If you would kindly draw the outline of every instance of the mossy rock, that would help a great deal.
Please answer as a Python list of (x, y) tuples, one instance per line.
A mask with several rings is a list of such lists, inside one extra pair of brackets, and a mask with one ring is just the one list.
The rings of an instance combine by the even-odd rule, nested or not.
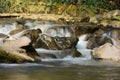
[(33, 62), (34, 60), (34, 59), (30, 57), (25, 54), (21, 54), (16, 52), (7, 51), (9, 50), (0, 49), (0, 62), (3, 63), (18, 63), (29, 62)]

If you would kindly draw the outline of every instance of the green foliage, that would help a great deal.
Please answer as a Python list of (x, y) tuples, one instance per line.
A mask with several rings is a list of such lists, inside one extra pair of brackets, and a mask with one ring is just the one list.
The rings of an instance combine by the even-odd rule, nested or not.
[(109, 3), (109, 0), (80, 0), (80, 4), (82, 5), (83, 4), (90, 7), (95, 7), (107, 9), (114, 9), (116, 7), (112, 5)]
[[(57, 12), (66, 13), (68, 10), (68, 13), (70, 9), (68, 8), (72, 8), (71, 5), (75, 5), (77, 10), (75, 11), (82, 11), (93, 14), (99, 13), (100, 8), (101, 9), (105, 9), (109, 10), (116, 9), (116, 6), (115, 5), (111, 5), (109, 2), (109, 0), (0, 0), (0, 12), (3, 13), (24, 13), (22, 12), (28, 13), (32, 12), (37, 13), (41, 13), (39, 12), (46, 13), (59, 13)], [(40, 2), (41, 4), (43, 1), (44, 5), (42, 4), (41, 6)]]
[(120, 16), (119, 16), (115, 18), (116, 20), (120, 21)]

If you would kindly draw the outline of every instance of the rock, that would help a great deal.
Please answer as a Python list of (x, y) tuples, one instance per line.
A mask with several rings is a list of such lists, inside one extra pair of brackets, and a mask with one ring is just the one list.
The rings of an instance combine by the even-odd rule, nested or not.
[(103, 20), (99, 23), (105, 27), (110, 26), (112, 26), (114, 28), (120, 28), (120, 21), (112, 20)]
[(39, 54), (40, 58), (44, 58), (42, 59), (47, 58), (47, 59), (50, 58), (57, 58), (56, 55), (47, 53), (41, 53)]
[(34, 62), (35, 60), (27, 55), (25, 54), (18, 53), (13, 51), (3, 50), (5, 49), (0, 49), (0, 63), (17, 63), (30, 62)]
[(72, 48), (70, 53), (72, 57), (80, 57), (81, 55), (82, 54), (78, 51), (76, 50), (78, 49)]
[(96, 23), (94, 24), (99, 23), (103, 20), (103, 16), (101, 15), (96, 15), (92, 17), (91, 16), (89, 22), (92, 23)]
[(61, 50), (58, 56), (60, 56), (57, 58), (63, 58), (68, 56), (75, 57), (80, 57), (81, 55), (81, 53), (76, 50), (78, 49), (74, 48), (70, 48), (72, 49), (67, 49)]
[(112, 40), (108, 37), (106, 33), (103, 29), (100, 29), (96, 31), (92, 34), (90, 36), (88, 40), (87, 48), (89, 49), (93, 49), (94, 48), (102, 45), (106, 43), (107, 42), (112, 43)]
[(15, 63), (13, 62), (17, 63), (21, 63), (27, 61), (33, 62), (37, 60), (38, 56), (39, 56), (35, 49), (33, 47), (31, 43), (31, 40), (28, 38), (24, 36), (22, 37), (20, 37), (16, 39), (14, 38), (6, 38), (2, 41), (0, 41), (0, 45), (1, 43), (0, 48), (0, 62), (6, 62)]
[(120, 47), (118, 46), (113, 45), (109, 43), (107, 43), (97, 48), (94, 48), (92, 52), (92, 55), (94, 59), (101, 59), (114, 60), (120, 60)]
[(9, 36), (8, 35), (1, 33), (0, 34), (0, 38), (4, 38)]
[(25, 36), (29, 38), (30, 40), (31, 38), (32, 43), (35, 43), (36, 42), (38, 38), (40, 33), (41, 33), (43, 32), (39, 29), (30, 29), (32, 30), (27, 30), (23, 31), (23, 34), (22, 32), (21, 36)]
[(104, 18), (109, 19), (114, 19), (119, 16), (120, 16), (120, 10), (113, 10), (109, 12), (105, 14), (104, 13)]
[(26, 22), (26, 20), (22, 18), (21, 18), (17, 20), (16, 19), (17, 24), (19, 24), (24, 25)]
[[(40, 35), (38, 42), (35, 44), (41, 44), (37, 46), (39, 47), (53, 50), (61, 50), (73, 48), (75, 47), (78, 41), (78, 38), (73, 36), (74, 37), (57, 37), (59, 36), (53, 37), (49, 36), (45, 34), (41, 34), (43, 35)], [(43, 45), (45, 46), (42, 46)]]
[(89, 23), (79, 23), (78, 26), (71, 26), (70, 28), (73, 32), (75, 34), (72, 34), (78, 37), (84, 34), (91, 33), (92, 33), (99, 29), (101, 27), (95, 24)]
[(120, 46), (120, 29), (112, 29), (111, 34), (110, 32), (111, 36), (110, 34), (111, 37), (111, 41), (112, 40), (114, 45)]
[(117, 19), (120, 15), (120, 10), (113, 10), (107, 13), (102, 14), (104, 15), (99, 14), (91, 17), (90, 18), (89, 22), (91, 23), (100, 24), (104, 26), (111, 26), (116, 27), (120, 27), (120, 21), (117, 21)]
[(24, 26), (20, 24), (19, 24), (17, 28), (14, 30), (10, 31), (10, 33), (8, 34), (12, 35), (16, 34), (24, 30)]

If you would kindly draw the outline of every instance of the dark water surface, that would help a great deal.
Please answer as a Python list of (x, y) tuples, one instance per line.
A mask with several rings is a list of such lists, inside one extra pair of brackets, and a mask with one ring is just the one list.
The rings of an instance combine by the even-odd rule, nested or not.
[[(47, 61), (49, 62), (35, 63), (18, 64), (0, 64), (0, 80), (120, 80), (120, 67), (118, 62), (118, 64), (106, 62), (93, 61), (88, 61), (78, 62), (81, 64), (75, 64), (70, 62), (64, 61)], [(86, 63), (88, 64), (83, 64)], [(92, 62), (92, 65), (91, 63)]]

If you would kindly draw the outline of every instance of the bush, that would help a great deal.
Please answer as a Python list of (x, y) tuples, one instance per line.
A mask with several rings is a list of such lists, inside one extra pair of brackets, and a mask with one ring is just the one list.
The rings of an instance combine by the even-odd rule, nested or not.
[[(119, 5), (114, 5), (119, 3), (115, 2), (116, 1), (118, 0), (0, 0), (0, 12), (3, 13), (24, 13), (22, 12), (28, 13), (32, 11), (31, 10), (33, 11), (32, 12), (37, 13), (35, 12), (39, 13), (44, 11), (44, 13), (47, 12), (47, 11), (45, 11), (46, 10), (48, 10), (48, 13), (49, 12), (54, 13), (55, 11), (55, 13), (59, 11), (60, 9), (59, 9), (60, 7), (64, 8), (66, 9), (62, 9), (64, 11), (60, 11), (64, 13), (65, 13), (70, 6), (72, 5), (76, 6), (77, 11), (83, 11), (81, 10), (88, 12), (90, 12), (86, 9), (88, 9), (94, 13), (98, 13), (100, 9), (105, 9), (110, 10), (115, 9), (119, 7)], [(45, 5), (42, 5), (38, 3), (43, 2), (44, 4)], [(39, 9), (40, 8), (45, 8), (43, 9)], [(34, 8), (32, 9), (28, 9), (30, 8)], [(64, 6), (66, 7), (61, 7), (63, 6)], [(42, 10), (41, 12), (40, 10), (41, 10)], [(110, 2), (111, 1), (113, 2)], [(31, 6), (33, 7), (30, 7)]]

